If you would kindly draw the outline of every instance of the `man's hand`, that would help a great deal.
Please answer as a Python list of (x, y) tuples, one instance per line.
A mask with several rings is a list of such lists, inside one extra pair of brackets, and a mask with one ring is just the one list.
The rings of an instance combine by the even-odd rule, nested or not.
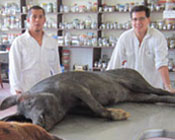
[(19, 90), (15, 90), (16, 94), (21, 94), (23, 93)]
[(165, 88), (165, 90), (169, 91), (171, 93), (175, 94), (175, 89), (171, 87), (173, 86), (169, 85), (166, 85)]

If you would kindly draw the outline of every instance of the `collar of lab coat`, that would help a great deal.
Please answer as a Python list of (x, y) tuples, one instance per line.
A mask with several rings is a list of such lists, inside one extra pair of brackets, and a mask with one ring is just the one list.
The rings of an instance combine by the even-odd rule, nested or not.
[[(144, 40), (150, 37), (151, 37), (151, 30), (152, 30), (149, 26), (146, 33), (146, 34), (143, 39)], [(135, 38), (138, 40), (136, 35), (134, 31), (134, 28), (132, 28)]]
[(152, 28), (148, 27), (147, 32), (144, 38), (145, 39), (149, 38), (150, 36), (151, 38), (151, 29)]
[[(33, 38), (30, 34), (28, 29), (26, 29), (25, 33), (28, 38)], [(45, 36), (45, 32), (43, 30), (43, 38)]]

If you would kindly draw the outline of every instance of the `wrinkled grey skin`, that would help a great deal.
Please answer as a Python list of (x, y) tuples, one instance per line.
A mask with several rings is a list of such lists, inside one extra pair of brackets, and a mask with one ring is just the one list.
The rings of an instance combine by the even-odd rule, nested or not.
[[(11, 96), (7, 98), (1, 103), (0, 108), (1, 110), (9, 108), (13, 105), (17, 105), (18, 109), (16, 116), (21, 115), (25, 116), (27, 118), (32, 120), (32, 123), (37, 124), (48, 130), (52, 129), (57, 123), (61, 121), (68, 112), (74, 107), (83, 105), (91, 109), (97, 116), (113, 120), (120, 120), (128, 118), (126, 117), (120, 118), (114, 117), (113, 111), (108, 110), (103, 106), (111, 104), (116, 104), (122, 102), (136, 102), (153, 103), (160, 102), (171, 103), (175, 104), (175, 96), (168, 92), (160, 89), (154, 88), (147, 83), (140, 74), (133, 70), (129, 69), (118, 69), (114, 70), (110, 70), (105, 72), (69, 72), (56, 75), (48, 78), (38, 83), (34, 86), (27, 92), (20, 95)], [(8, 119), (12, 118), (15, 116), (8, 116)], [(120, 115), (120, 112), (117, 114)]]

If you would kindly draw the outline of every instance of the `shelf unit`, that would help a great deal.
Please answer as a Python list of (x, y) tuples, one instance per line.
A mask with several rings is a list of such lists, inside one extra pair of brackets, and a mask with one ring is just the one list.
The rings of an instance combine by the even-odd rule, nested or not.
[[(103, 32), (108, 31), (114, 31), (114, 29), (100, 29), (101, 24), (102, 26), (103, 15), (106, 14), (112, 14), (119, 13), (118, 11), (112, 12), (108, 12), (98, 11), (100, 10), (98, 9), (103, 7), (103, 1), (101, 0), (96, 0), (97, 4), (97, 11), (91, 12), (62, 12), (58, 7), (58, 15), (60, 20), (58, 20), (58, 24), (59, 23), (63, 21), (63, 16), (72, 15), (77, 15), (75, 14), (81, 15), (83, 14), (87, 16), (89, 14), (97, 15), (95, 21), (97, 21), (97, 28), (95, 29), (60, 29), (60, 35), (64, 34), (63, 33), (63, 32), (80, 31), (84, 31), (88, 30), (95, 31), (97, 36), (97, 38), (101, 38), (103, 36)], [(62, 46), (60, 46), (60, 50), (64, 49), (65, 48), (86, 48), (93, 49), (92, 58), (92, 69), (95, 70), (99, 70), (99, 68), (95, 68), (94, 69), (93, 64), (101, 59), (102, 55), (102, 50), (105, 49), (112, 49), (115, 47), (106, 47), (90, 46), (82, 46), (82, 47), (78, 45), (79, 46), (71, 46), (67, 47), (64, 45)], [(60, 5), (60, 6), (65, 4), (63, 2), (62, 0), (58, 0)], [(115, 31), (125, 31), (121, 29), (119, 30), (115, 29)], [(123, 13), (127, 13), (128, 15), (128, 12), (121, 12)], [(59, 8), (59, 5), (58, 6)]]
[[(55, 12), (51, 13), (47, 13), (47, 15), (52, 16), (56, 19), (56, 27), (54, 28), (46, 28), (44, 29), (50, 32), (56, 32), (56, 35), (61, 36), (62, 36), (67, 32), (77, 32), (95, 32), (97, 38), (101, 38), (104, 37), (104, 34), (112, 33), (112, 31), (115, 35), (116, 33), (121, 34), (126, 29), (102, 29), (101, 27), (106, 18), (110, 18), (114, 15), (119, 15), (119, 16), (123, 14), (127, 15), (129, 18), (129, 12), (127, 11), (112, 11), (108, 12), (99, 10), (100, 9), (104, 6), (104, 3), (109, 3), (109, 7), (111, 5), (111, 1), (114, 3), (113, 6), (120, 2), (124, 3), (129, 2), (127, 3), (131, 3), (131, 1), (124, 1), (126, 2), (119, 0), (116, 1), (112, 0), (89, 0), (89, 2), (96, 2), (97, 4), (97, 11), (79, 12), (65, 12), (61, 11), (61, 7), (62, 5), (66, 5), (65, 2), (67, 0), (53, 0), (45, 1), (35, 0), (37, 1), (31, 0), (19, 0), (20, 9), (21, 25), (21, 29), (16, 29), (14, 30), (19, 30), (20, 33), (23, 33), (25, 30), (25, 26), (26, 14), (21, 11), (23, 11), (23, 7), (27, 7), (28, 3), (31, 1), (34, 3), (46, 2), (47, 3), (51, 2), (55, 2), (57, 6)], [(93, 29), (60, 29), (60, 28), (59, 24), (63, 22), (64, 22), (64, 17), (67, 16), (76, 16), (78, 15), (86, 17), (89, 15), (91, 15), (95, 16), (95, 20), (97, 24), (97, 28)], [(82, 49), (80, 50), (85, 49), (92, 53), (91, 55), (92, 59), (90, 64), (90, 66), (93, 70), (93, 64), (101, 59), (104, 50), (108, 52), (112, 52), (113, 47), (97, 46), (98, 45), (93, 46), (83, 45), (72, 46), (68, 45), (61, 45), (59, 46), (60, 58), (62, 58), (62, 50), (67, 49)], [(142, 0), (138, 2), (140, 2), (144, 3), (145, 5), (149, 5), (148, 0)], [(158, 14), (163, 12), (161, 11), (153, 11), (153, 15), (154, 13)], [(160, 30), (164, 32), (170, 31), (171, 30)], [(132, 2), (137, 2), (139, 1), (137, 0), (132, 0)], [(81, 3), (83, 1), (78, 0), (75, 2), (79, 2)], [(71, 1), (69, 1), (70, 4), (74, 3)], [(16, 2), (16, 0), (13, 1)], [(91, 50), (91, 51), (88, 50), (92, 49)], [(7, 31), (2, 31), (5, 32)]]

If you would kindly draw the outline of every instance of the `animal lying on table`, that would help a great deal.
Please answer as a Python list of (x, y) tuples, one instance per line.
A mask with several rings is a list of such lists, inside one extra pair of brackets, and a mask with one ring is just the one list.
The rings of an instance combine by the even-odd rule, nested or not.
[(130, 114), (123, 110), (114, 108), (106, 108), (103, 106), (115, 104), (122, 102), (136, 102), (153, 103), (160, 102), (171, 103), (175, 103), (175, 96), (167, 91), (161, 89), (155, 88), (148, 84), (140, 74), (134, 70), (130, 69), (116, 69), (103, 72), (68, 72), (52, 76), (46, 79), (41, 81), (34, 86), (27, 92), (20, 95), (16, 95), (8, 97), (2, 101), (0, 106), (0, 110), (4, 110), (14, 105), (17, 105), (17, 114), (4, 118), (3, 120), (20, 120), (21, 116), (29, 120), (33, 123), (39, 125), (47, 130), (51, 129), (59, 122), (64, 118), (67, 113), (77, 106), (86, 106), (98, 116), (104, 118), (112, 120), (124, 120), (128, 118)]
[(41, 127), (40, 126), (29, 123), (25, 123), (11, 122), (6, 122), (0, 121), (0, 140), (63, 140), (55, 136), (50, 135), (52, 134), (47, 133), (47, 131)]

